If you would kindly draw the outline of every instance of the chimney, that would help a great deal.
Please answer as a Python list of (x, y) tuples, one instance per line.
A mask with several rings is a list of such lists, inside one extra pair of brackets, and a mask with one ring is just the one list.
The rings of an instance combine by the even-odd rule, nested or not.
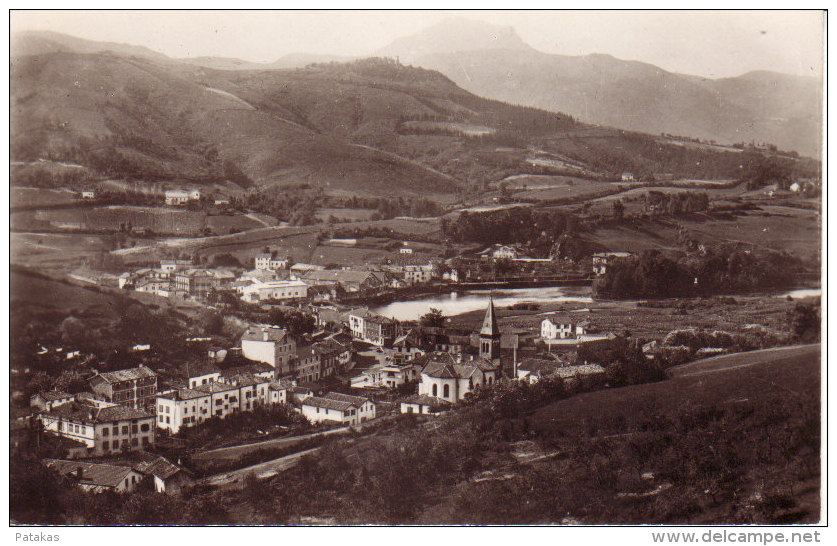
[(268, 341), (269, 339), (269, 334), (267, 330), (263, 330), (263, 341)]

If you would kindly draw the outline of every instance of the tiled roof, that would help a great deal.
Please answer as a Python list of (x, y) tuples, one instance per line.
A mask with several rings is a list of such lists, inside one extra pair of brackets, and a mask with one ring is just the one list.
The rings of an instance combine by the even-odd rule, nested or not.
[(322, 398), (355, 404), (360, 406), (369, 401), (368, 398), (344, 394), (340, 393), (330, 392), (322, 396)]
[(239, 387), (245, 387), (268, 383), (267, 379), (257, 377), (251, 374), (247, 373), (243, 373), (230, 376), (226, 376), (225, 378), (232, 383)]
[(289, 381), (284, 379), (274, 380), (270, 382), (268, 388), (272, 390), (278, 390), (276, 391), (285, 390), (289, 390), (293, 388), (293, 384)]
[(307, 406), (338, 410), (339, 411), (345, 411), (358, 406), (359, 405), (355, 403), (312, 396), (305, 399), (302, 403), (303, 406)]
[(55, 390), (40, 393), (41, 398), (47, 401), (52, 401), (69, 398), (73, 398), (71, 394), (61, 391)]
[(168, 393), (158, 395), (158, 398), (163, 398), (176, 401), (189, 400), (208, 396), (208, 392), (185, 388)]
[(519, 363), (517, 367), (518, 370), (527, 371), (535, 373), (540, 373), (551, 372), (563, 365), (562, 363), (552, 360), (533, 358), (526, 358)]
[[(46, 466), (55, 470), (61, 474), (70, 476), (82, 484), (105, 487), (117, 487), (133, 469), (130, 467), (103, 464), (89, 463), (73, 460), (44, 459), (43, 462)], [(80, 468), (82, 471), (82, 475), (80, 479), (75, 475)]]
[(106, 382), (111, 383), (144, 378), (156, 377), (157, 374), (147, 366), (141, 365), (139, 367), (102, 373), (97, 376), (105, 380)]
[(586, 365), (569, 366), (557, 369), (555, 375), (562, 378), (567, 378), (579, 376), (596, 375), (605, 373), (605, 369), (599, 365), (591, 364), (584, 364)]
[(321, 355), (328, 354), (339, 353), (344, 351), (347, 349), (343, 345), (332, 339), (328, 339), (321, 342), (314, 343), (312, 347), (314, 351)]
[(401, 401), (403, 403), (425, 405), (432, 407), (430, 408), (448, 407), (452, 405), (451, 403), (441, 398), (435, 397), (425, 394), (419, 394), (408, 397)]
[(267, 332), (267, 341), (281, 342), (284, 341), (287, 336), (288, 332), (282, 328), (266, 326), (257, 327), (256, 325), (248, 328), (242, 336), (241, 340), (256, 341), (264, 341), (264, 333)]
[(467, 378), (472, 376), (479, 370), (484, 372), (491, 371), (495, 371), (496, 367), (491, 364), (484, 359), (477, 359), (463, 363), (450, 363), (431, 360), (426, 364), (422, 370), (422, 374), (441, 379)]
[(154, 417), (154, 414), (138, 409), (134, 409), (121, 406), (112, 406), (99, 409), (96, 419), (99, 422), (110, 422), (122, 420)]
[(221, 377), (229, 377), (241, 374), (251, 374), (256, 375), (264, 373), (272, 373), (276, 370), (267, 363), (254, 361), (254, 362), (245, 365), (229, 368), (221, 372)]
[(213, 363), (208, 361), (199, 361), (201, 362), (189, 363), (187, 366), (187, 373), (189, 377), (197, 377), (210, 374), (219, 373), (220, 369)]
[(155, 416), (143, 410), (133, 409), (120, 406), (112, 406), (100, 408), (87, 403), (71, 402), (55, 407), (49, 411), (44, 413), (44, 415), (61, 418), (76, 420), (82, 422), (112, 422), (122, 420), (147, 418)]
[(211, 394), (228, 391), (237, 390), (238, 387), (229, 384), (218, 382), (213, 381), (195, 387), (194, 389), (202, 392)]

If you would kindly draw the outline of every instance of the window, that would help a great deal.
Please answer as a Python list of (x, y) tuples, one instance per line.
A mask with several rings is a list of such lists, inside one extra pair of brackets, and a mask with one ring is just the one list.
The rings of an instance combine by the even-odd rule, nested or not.
[(134, 435), (135, 434), (138, 432), (138, 426), (135, 424), (131, 426), (131, 431)]
[(443, 396), (444, 398), (448, 398), (450, 395), (450, 391), (448, 383), (443, 386)]
[(164, 418), (166, 419), (166, 423), (169, 424), (170, 424), (170, 418), (168, 417)]
[(57, 430), (59, 431), (63, 431), (63, 424), (62, 422), (58, 422), (57, 426)]
[(133, 438), (131, 441), (131, 445), (135, 447), (138, 446), (139, 442), (137, 438)]
[(436, 384), (433, 384), (432, 389), (432, 396), (436, 397), (438, 393), (437, 386)]
[(107, 427), (103, 427), (102, 431), (102, 435), (105, 436), (109, 436), (109, 430)]
[(158, 406), (158, 411), (162, 413), (163, 411), (164, 413), (164, 407), (161, 405)]
[[(122, 425), (122, 433), (123, 435), (127, 435), (129, 433), (129, 429), (128, 425), (124, 425), (123, 427)], [(167, 419), (168, 421), (168, 418)]]
[(140, 426), (142, 432), (146, 432), (150, 430), (150, 425), (147, 423), (145, 423)]
[(160, 415), (158, 418), (158, 419), (160, 423), (164, 422), (164, 416)]
[(86, 434), (86, 428), (85, 426), (81, 426), (81, 432), (82, 434)]

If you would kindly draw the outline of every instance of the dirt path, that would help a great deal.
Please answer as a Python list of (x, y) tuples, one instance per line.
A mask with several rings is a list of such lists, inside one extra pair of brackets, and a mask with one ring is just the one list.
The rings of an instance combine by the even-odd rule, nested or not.
[(317, 451), (320, 447), (316, 447), (311, 449), (292, 454), (287, 456), (237, 470), (211, 476), (204, 480), (205, 484), (222, 488), (240, 488), (243, 486), (244, 478), (251, 473), (258, 478), (266, 478), (296, 466), (301, 458), (306, 455)]
[(212, 459), (234, 459), (255, 450), (269, 448), (288, 447), (312, 438), (348, 432), (350, 427), (342, 427), (340, 428), (303, 435), (271, 439), (258, 442), (209, 450), (194, 455), (195, 460)]

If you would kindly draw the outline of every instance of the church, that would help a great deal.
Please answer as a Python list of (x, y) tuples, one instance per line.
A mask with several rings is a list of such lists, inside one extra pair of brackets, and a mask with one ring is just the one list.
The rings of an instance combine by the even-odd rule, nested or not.
[(433, 353), (424, 356), (425, 364), (420, 372), (419, 395), (428, 395), (453, 403), (460, 401), (464, 396), (480, 386), (490, 386), (498, 381), (500, 374), (500, 346), (501, 336), (492, 299), (490, 301), (479, 334), (479, 355), (467, 360), (461, 355), (455, 355), (448, 353)]

